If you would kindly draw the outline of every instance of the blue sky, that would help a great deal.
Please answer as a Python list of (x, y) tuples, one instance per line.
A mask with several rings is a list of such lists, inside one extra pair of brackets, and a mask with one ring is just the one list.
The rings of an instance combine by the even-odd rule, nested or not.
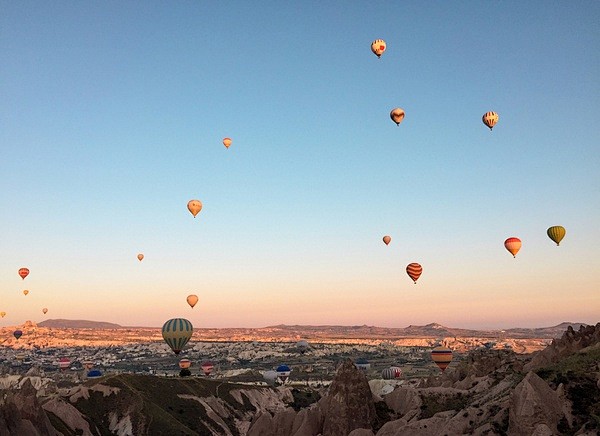
[[(0, 310), (8, 312), (0, 326), (44, 319), (40, 307), (50, 308), (46, 317), (96, 319), (128, 325), (157, 325), (174, 316), (186, 316), (197, 326), (261, 326), (281, 323), (403, 325), (436, 322), (458, 327), (544, 326), (567, 320), (596, 323), (600, 309), (600, 226), (600, 136), (594, 115), (600, 102), (600, 6), (599, 2), (528, 3), (510, 2), (398, 2), (299, 2), (295, 4), (222, 2), (2, 2), (0, 18), (0, 205)], [(567, 229), (567, 237), (558, 249), (545, 235), (546, 227), (559, 224)], [(524, 246), (515, 260), (502, 248), (504, 239), (519, 236)], [(404, 273), (407, 263), (420, 262), (425, 270), (416, 287)], [(492, 133), (481, 123), (481, 116), (492, 109), (501, 117)], [(380, 60), (371, 53), (370, 43), (381, 37), (389, 47)], [(205, 205), (196, 220), (187, 212), (186, 202), (196, 197)], [(407, 116), (398, 128), (388, 117), (393, 107), (403, 107)], [(197, 293), (201, 300), (193, 311), (184, 303), (188, 293)], [(23, 282), (16, 273), (20, 266), (29, 266), (31, 275)], [(228, 150), (220, 143), (227, 135), (234, 141)], [(380, 242), (384, 234), (393, 236), (389, 247)]]

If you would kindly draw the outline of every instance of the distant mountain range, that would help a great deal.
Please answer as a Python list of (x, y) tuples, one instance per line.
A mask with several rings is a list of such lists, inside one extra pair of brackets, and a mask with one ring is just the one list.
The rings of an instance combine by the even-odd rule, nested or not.
[[(302, 337), (335, 339), (333, 338), (383, 338), (391, 340), (395, 338), (427, 338), (458, 337), (487, 337), (495, 339), (500, 337), (513, 338), (553, 338), (560, 337), (565, 330), (570, 326), (577, 331), (585, 323), (564, 322), (556, 326), (537, 328), (514, 328), (503, 330), (475, 330), (446, 327), (436, 323), (431, 323), (423, 326), (413, 325), (403, 328), (391, 328), (362, 325), (358, 326), (346, 326), (324, 325), (317, 326), (305, 325), (277, 325), (253, 329), (245, 328), (195, 328), (199, 332), (214, 332), (218, 331), (224, 334), (247, 331), (267, 333), (271, 336), (276, 337), (280, 336), (291, 337), (295, 335)], [(65, 329), (116, 329), (131, 328), (112, 323), (82, 320), (50, 319), (36, 324), (41, 327)]]
[(49, 319), (36, 324), (40, 327), (52, 328), (67, 329), (118, 329), (123, 328), (122, 326), (114, 323), (83, 320), (52, 319)]

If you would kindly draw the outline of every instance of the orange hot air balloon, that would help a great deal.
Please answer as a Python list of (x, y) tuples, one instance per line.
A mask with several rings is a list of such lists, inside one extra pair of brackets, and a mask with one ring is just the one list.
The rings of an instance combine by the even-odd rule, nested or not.
[(391, 241), (391, 237), (387, 235), (383, 237), (383, 242), (388, 246)]
[(182, 369), (189, 369), (192, 363), (190, 359), (184, 358), (179, 361), (179, 367)]
[(192, 308), (196, 305), (198, 301), (198, 297), (196, 295), (192, 294), (187, 297), (187, 302)]
[(47, 308), (43, 308), (42, 310), (43, 314), (45, 314), (49, 311), (48, 310)]
[(26, 295), (28, 295), (29, 291), (30, 290), (23, 290), (23, 294)]
[(144, 259), (144, 255), (140, 253), (140, 254), (137, 255), (137, 259), (140, 261), (142, 261)]
[(415, 284), (422, 273), (422, 266), (418, 263), (411, 263), (406, 267), (406, 271), (409, 276), (414, 282)]
[(223, 139), (223, 145), (227, 148), (229, 148), (232, 142), (231, 138), (227, 137)]
[(498, 121), (499, 117), (497, 113), (496, 113), (492, 111), (485, 113), (482, 118), (483, 123), (492, 130)]
[(390, 113), (390, 117), (399, 127), (399, 125), (403, 120), (405, 116), (405, 113), (403, 109), (399, 108), (394, 108)]
[(20, 268), (18, 271), (19, 276), (24, 280), (29, 274), (29, 272), (30, 272), (28, 268)]
[(514, 256), (512, 257), (516, 257), (516, 255), (519, 251), (522, 245), (522, 243), (520, 239), (515, 237), (511, 237), (507, 239), (506, 239), (504, 243), (505, 248)]
[(373, 41), (371, 45), (371, 49), (374, 54), (375, 54), (379, 59), (384, 52), (385, 52), (386, 48), (386, 43), (385, 41), (381, 39), (376, 39), (378, 40)]
[(6, 312), (2, 311), (1, 313), (0, 311), (0, 317), (2, 317), (2, 318), (6, 316)]
[(190, 200), (187, 205), (189, 211), (191, 212), (194, 217), (200, 212), (202, 208), (202, 204), (200, 200), (197, 200), (193, 199), (195, 200)]
[(431, 352), (432, 359), (440, 369), (443, 373), (450, 363), (452, 359), (452, 350), (446, 347), (441, 346), (434, 348)]

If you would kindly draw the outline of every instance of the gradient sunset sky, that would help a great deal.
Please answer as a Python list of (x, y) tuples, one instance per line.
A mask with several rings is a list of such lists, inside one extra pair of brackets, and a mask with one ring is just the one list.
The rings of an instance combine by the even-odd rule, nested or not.
[[(161, 326), (168, 318), (185, 317), (197, 327), (255, 327), (279, 324), (334, 324), (400, 327), (436, 322), (452, 327), (496, 328), (546, 326), (566, 321), (593, 323), (600, 321), (600, 132), (596, 115), (600, 106), (600, 1), (557, 2), (341, 2), (196, 2), (120, 1), (83, 2), (0, 1), (0, 311), (7, 311), (0, 327), (53, 318), (86, 319), (141, 326)], [(546, 235), (547, 227), (562, 224), (568, 232), (559, 248)], [(524, 245), (515, 259), (503, 247), (505, 238), (519, 236)], [(424, 271), (416, 286), (404, 271), (410, 262), (420, 262)], [(486, 111), (496, 111), (501, 118), (492, 133), (480, 120)], [(378, 37), (387, 41), (387, 50), (379, 60), (369, 48)], [(203, 209), (194, 220), (185, 205), (195, 197), (203, 202)], [(407, 111), (403, 123), (397, 127), (388, 116), (395, 106)], [(200, 301), (192, 310), (184, 299), (193, 292)], [(32, 273), (23, 281), (16, 272), (26, 266)], [(233, 138), (229, 150), (221, 144), (224, 137)], [(393, 237), (389, 247), (381, 242), (384, 234)]]

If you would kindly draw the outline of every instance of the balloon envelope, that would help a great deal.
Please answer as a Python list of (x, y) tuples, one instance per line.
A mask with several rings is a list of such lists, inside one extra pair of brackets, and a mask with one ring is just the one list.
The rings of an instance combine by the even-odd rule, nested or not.
[(227, 148), (229, 148), (232, 142), (232, 140), (228, 137), (227, 137), (223, 139), (223, 145)]
[(140, 261), (142, 261), (144, 259), (144, 255), (140, 253), (140, 254), (137, 255), (137, 259)]
[(213, 362), (209, 361), (206, 361), (201, 364), (201, 368), (203, 372), (205, 375), (206, 376), (210, 375), (213, 372), (214, 366)]
[(66, 357), (61, 357), (59, 360), (59, 365), (60, 369), (64, 369), (62, 370), (69, 368), (69, 367), (71, 363), (70, 359)]
[(505, 248), (514, 256), (512, 257), (516, 257), (516, 255), (519, 251), (521, 247), (522, 243), (520, 239), (515, 237), (511, 237), (507, 239), (506, 239), (504, 243)]
[(409, 276), (414, 282), (415, 284), (422, 273), (422, 266), (418, 263), (411, 263), (406, 267), (406, 271)]
[(43, 308), (42, 310), (43, 314), (45, 314), (49, 311), (48, 310), (47, 308)]
[(291, 372), (291, 369), (286, 365), (279, 365), (276, 370), (279, 379), (284, 383), (285, 383)]
[(549, 238), (555, 242), (558, 247), (560, 243), (566, 234), (566, 231), (564, 227), (560, 226), (553, 226), (547, 229), (547, 234)]
[(492, 130), (498, 121), (499, 117), (497, 113), (496, 113), (492, 111), (485, 113), (482, 118), (483, 123)]
[(23, 290), (23, 294), (26, 295), (28, 295), (29, 291), (30, 290)]
[(2, 318), (6, 316), (6, 312), (2, 311), (1, 313), (0, 311), (0, 317), (2, 317)]
[(390, 113), (390, 118), (398, 125), (402, 122), (405, 116), (405, 113), (403, 109), (399, 108), (394, 108)]
[(202, 208), (202, 204), (200, 200), (190, 200), (187, 205), (188, 209), (193, 216), (196, 217), (196, 215), (200, 212)]
[(162, 335), (164, 340), (168, 344), (175, 354), (179, 354), (191, 337), (193, 333), (193, 327), (190, 321), (182, 318), (176, 318), (166, 321), (162, 328)]
[(101, 371), (97, 370), (92, 370), (87, 373), (87, 378), (97, 378), (102, 376), (102, 375)]
[(402, 376), (402, 372), (401, 368), (397, 367), (390, 367), (383, 370), (382, 371), (382, 378), (387, 380), (401, 378)]
[(449, 348), (442, 346), (434, 348), (431, 352), (432, 359), (440, 369), (443, 373), (450, 363), (452, 359), (452, 352)]
[(22, 335), (24, 333), (20, 330), (16, 330), (13, 332), (13, 336), (18, 340)]
[(384, 52), (385, 52), (386, 48), (386, 43), (384, 40), (380, 39), (377, 39), (371, 43), (371, 48), (372, 51), (379, 59)]
[(18, 271), (19, 276), (23, 279), (24, 279), (28, 276), (29, 272), (29, 269), (27, 268), (20, 268)]
[(198, 300), (198, 299), (197, 295), (193, 294), (192, 294), (187, 297), (187, 302), (192, 308), (197, 304)]
[(391, 237), (387, 235), (383, 237), (383, 242), (388, 246), (391, 241)]
[(190, 367), (192, 363), (189, 359), (185, 358), (179, 361), (179, 367), (182, 369), (186, 369)]

